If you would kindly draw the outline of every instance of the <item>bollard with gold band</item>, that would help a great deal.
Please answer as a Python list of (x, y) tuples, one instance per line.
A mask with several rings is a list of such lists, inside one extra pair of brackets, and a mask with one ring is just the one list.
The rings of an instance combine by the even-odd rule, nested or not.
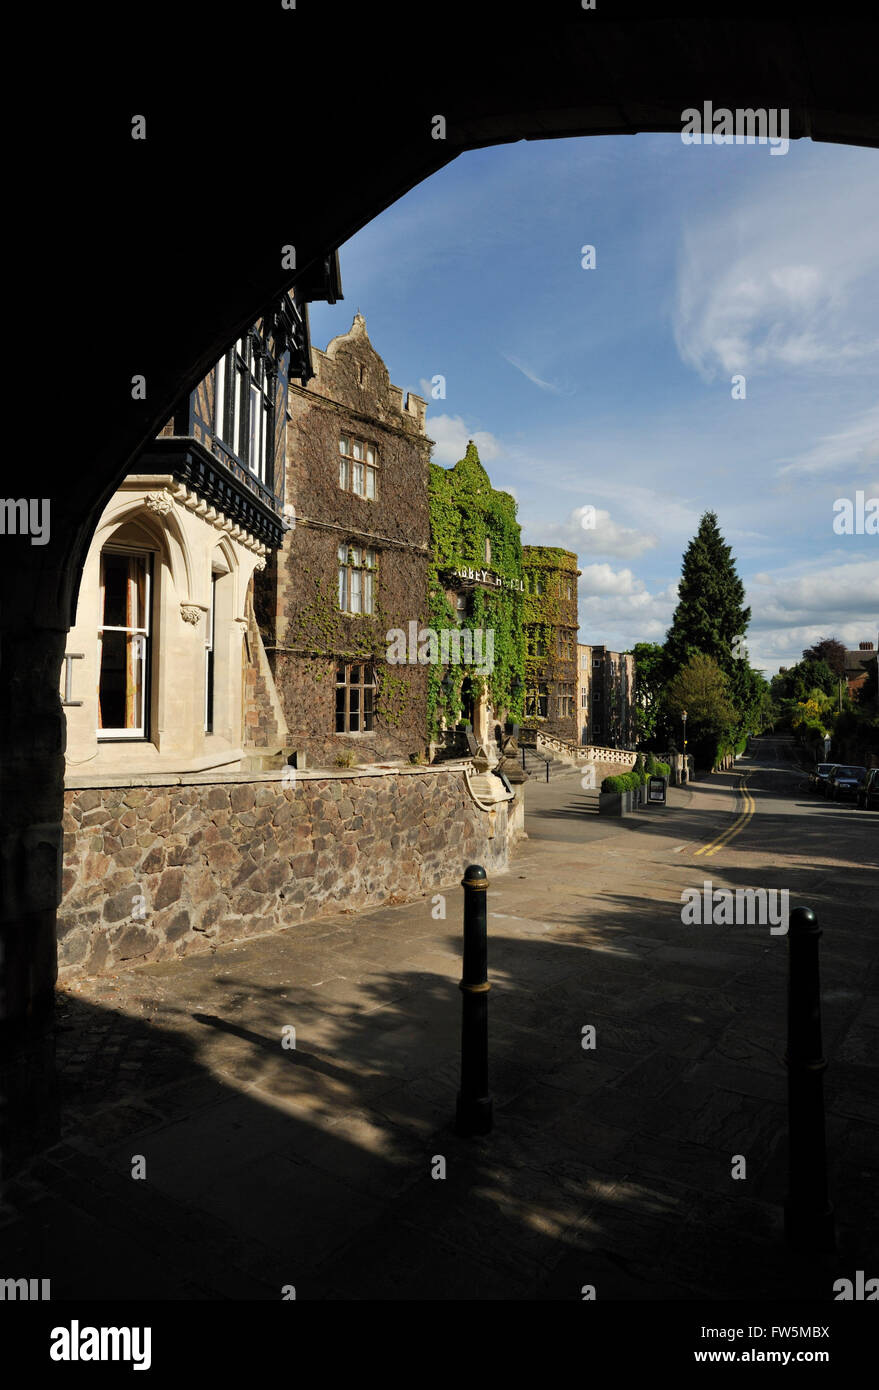
[(464, 891), (464, 946), (462, 979), (459, 986), (463, 995), (462, 1010), (461, 1086), (457, 1096), (455, 1129), (458, 1134), (469, 1136), (488, 1134), (492, 1127), (492, 1100), (488, 1093), (488, 1030), (487, 997), (490, 986), (487, 979), (487, 877), (483, 866), (471, 865), (466, 868), (462, 884)]

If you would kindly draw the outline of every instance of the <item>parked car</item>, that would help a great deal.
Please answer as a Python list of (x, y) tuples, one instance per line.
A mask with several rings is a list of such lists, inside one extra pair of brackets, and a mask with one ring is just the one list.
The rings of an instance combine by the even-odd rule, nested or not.
[(865, 779), (858, 788), (857, 795), (857, 804), (867, 810), (879, 810), (879, 767), (875, 767), (869, 770)]
[(822, 790), (822, 785), (827, 779), (833, 768), (838, 765), (830, 763), (820, 763), (809, 773), (808, 782), (808, 788), (810, 792)]
[(865, 779), (867, 771), (865, 767), (846, 765), (837, 765), (831, 771), (824, 786), (824, 794), (827, 799), (834, 801), (845, 799), (855, 799), (859, 788)]

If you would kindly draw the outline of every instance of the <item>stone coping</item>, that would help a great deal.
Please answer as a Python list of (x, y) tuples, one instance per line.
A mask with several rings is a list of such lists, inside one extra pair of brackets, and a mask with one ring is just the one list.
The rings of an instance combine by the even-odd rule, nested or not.
[[(72, 775), (65, 778), (64, 790), (177, 786), (205, 786), (223, 784), (281, 782), (285, 768), (278, 768), (265, 771), (227, 771), (217, 768), (212, 770), (186, 773), (151, 773), (134, 776), (121, 774), (92, 774)], [(433, 775), (449, 772), (461, 772), (472, 770), (472, 760), (465, 759), (458, 761), (446, 761), (437, 765), (403, 765), (399, 766), (365, 765), (353, 768), (319, 768), (295, 769), (296, 781), (327, 780), (354, 780), (373, 777)]]

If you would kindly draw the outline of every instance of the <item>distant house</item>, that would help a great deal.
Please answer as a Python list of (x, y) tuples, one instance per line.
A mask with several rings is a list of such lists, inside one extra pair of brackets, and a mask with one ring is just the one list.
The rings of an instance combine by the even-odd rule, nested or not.
[(631, 747), (637, 740), (635, 681), (635, 659), (632, 654), (609, 651), (605, 646), (578, 644), (578, 723), (580, 743), (608, 747)]
[(877, 652), (871, 641), (860, 642), (858, 650), (847, 650), (845, 660), (845, 677), (849, 696), (853, 696), (867, 681), (869, 663), (876, 660)]

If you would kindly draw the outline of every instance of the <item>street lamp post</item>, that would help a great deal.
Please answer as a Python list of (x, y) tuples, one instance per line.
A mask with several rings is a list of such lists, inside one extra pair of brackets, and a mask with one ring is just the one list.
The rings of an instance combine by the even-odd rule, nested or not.
[(687, 781), (687, 768), (686, 753), (687, 741), (686, 734), (687, 712), (684, 708), (682, 711), (683, 737), (683, 758), (684, 760), (682, 774), (682, 781)]

